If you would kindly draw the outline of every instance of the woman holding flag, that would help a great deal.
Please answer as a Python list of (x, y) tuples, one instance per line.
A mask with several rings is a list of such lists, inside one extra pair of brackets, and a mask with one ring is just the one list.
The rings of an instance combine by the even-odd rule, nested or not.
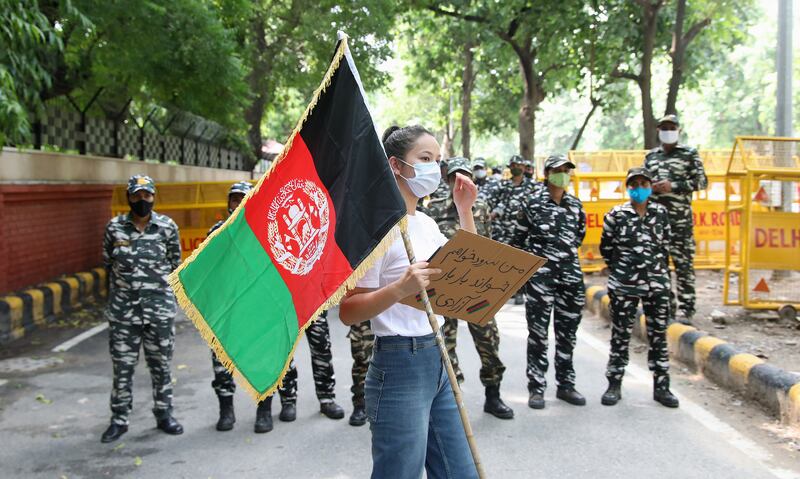
[[(428, 477), (477, 478), (477, 473), (442, 359), (426, 313), (399, 303), (403, 299), (418, 293), (429, 285), (431, 276), (441, 273), (424, 262), (410, 263), (402, 241), (399, 237), (357, 284), (357, 286), (341, 304), (340, 317), (348, 325), (370, 320), (375, 337), (373, 353), (366, 376), (366, 410), (372, 433), (373, 477), (418, 478), (425, 467)], [(383, 134), (383, 145), (407, 208), (408, 231), (416, 256), (428, 259), (447, 241), (433, 219), (415, 209), (419, 199), (431, 194), (440, 183), (440, 146), (432, 134), (422, 126), (392, 127)], [(467, 177), (458, 174), (452, 195), (459, 214), (461, 229), (476, 233), (472, 209), (478, 189)]]

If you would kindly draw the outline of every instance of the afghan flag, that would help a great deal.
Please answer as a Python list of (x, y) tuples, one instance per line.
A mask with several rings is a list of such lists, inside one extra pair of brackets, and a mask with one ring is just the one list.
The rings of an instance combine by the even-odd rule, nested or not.
[(276, 161), (232, 215), (169, 278), (179, 303), (225, 366), (235, 372), (249, 392), (259, 400), (271, 395), (280, 384), (303, 332), (323, 311), (337, 304), (393, 242), (397, 225), (404, 226), (406, 209), (365, 101), (364, 92), (345, 39), (339, 41), (331, 65), (304, 114)]

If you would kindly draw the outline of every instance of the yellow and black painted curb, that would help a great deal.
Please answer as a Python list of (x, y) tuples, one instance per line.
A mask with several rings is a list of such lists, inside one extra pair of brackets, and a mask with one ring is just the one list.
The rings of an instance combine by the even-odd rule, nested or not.
[[(800, 425), (800, 375), (788, 372), (767, 363), (757, 356), (743, 352), (730, 344), (693, 327), (677, 323), (673, 323), (668, 326), (667, 333), (670, 355), (674, 358), (680, 360), (720, 385), (739, 392), (759, 402), (786, 423)], [(586, 292), (586, 309), (609, 321), (609, 298), (606, 290), (599, 286), (590, 286)], [(634, 335), (647, 342), (645, 317), (640, 309), (634, 322)]]
[(88, 271), (60, 277), (52, 281), (5, 296), (0, 296), (0, 345), (21, 338), (31, 331), (54, 320), (60, 314), (74, 310), (83, 304), (92, 302), (107, 297), (107, 274), (103, 268), (98, 267)]

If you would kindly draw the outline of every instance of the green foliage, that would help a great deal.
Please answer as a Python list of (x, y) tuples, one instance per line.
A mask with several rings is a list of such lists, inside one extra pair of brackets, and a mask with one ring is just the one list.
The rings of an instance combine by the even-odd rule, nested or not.
[(24, 141), (30, 132), (30, 117), (38, 112), (42, 101), (69, 95), (79, 105), (85, 105), (99, 89), (104, 88), (97, 104), (110, 116), (116, 116), (130, 98), (134, 109), (149, 111), (154, 105), (165, 111), (189, 111), (234, 129), (242, 127), (241, 111), (249, 93), (243, 80), (246, 70), (239, 57), (231, 33), (221, 22), (215, 4), (210, 0), (154, 0), (143, 2), (84, 0), (66, 1), (62, 0), (20, 1), (0, 0), (0, 84), (1, 131), (18, 141)]
[(39, 92), (50, 85), (51, 79), (43, 57), (48, 51), (61, 51), (62, 43), (58, 33), (39, 9), (36, 0), (0, 0), (0, 147), (9, 139), (16, 142), (23, 141), (29, 136), (30, 127), (27, 112), (40, 108)]
[(76, 0), (76, 6), (93, 22), (88, 28), (68, 28), (67, 46), (63, 58), (56, 59), (56, 64), (66, 68), (54, 93), (60, 93), (59, 88), (76, 92), (78, 97), (85, 100), (100, 87), (105, 87), (101, 101), (110, 109), (117, 109), (130, 98), (143, 107), (152, 104), (188, 111), (231, 127), (241, 126), (240, 113), (249, 92), (243, 80), (246, 70), (239, 57), (231, 33), (224, 27), (214, 6), (210, 1), (184, 0), (153, 0), (146, 2), (130, 2), (122, 0)]
[(251, 2), (240, 0), (223, 0), (219, 2), (224, 24), (233, 31), (241, 54), (250, 72), (247, 81), (251, 94), (245, 115), (250, 132), (251, 148), (257, 148), (262, 134), (282, 140), (292, 129), (327, 68), (337, 40), (337, 29), (346, 32), (350, 37), (349, 46), (367, 91), (384, 85), (389, 78), (387, 73), (378, 69), (379, 65), (390, 57), (393, 21), (398, 4), (389, 0), (337, 2), (329, 0), (259, 0)]

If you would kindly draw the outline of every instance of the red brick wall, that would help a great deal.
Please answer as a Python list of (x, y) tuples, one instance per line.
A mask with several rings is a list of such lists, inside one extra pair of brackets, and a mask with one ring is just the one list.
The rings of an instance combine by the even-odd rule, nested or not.
[(102, 239), (105, 226), (111, 216), (110, 207), (113, 185), (78, 185), (60, 184), (10, 185), (0, 185), (0, 294), (49, 280), (62, 274), (86, 271), (101, 264)]

